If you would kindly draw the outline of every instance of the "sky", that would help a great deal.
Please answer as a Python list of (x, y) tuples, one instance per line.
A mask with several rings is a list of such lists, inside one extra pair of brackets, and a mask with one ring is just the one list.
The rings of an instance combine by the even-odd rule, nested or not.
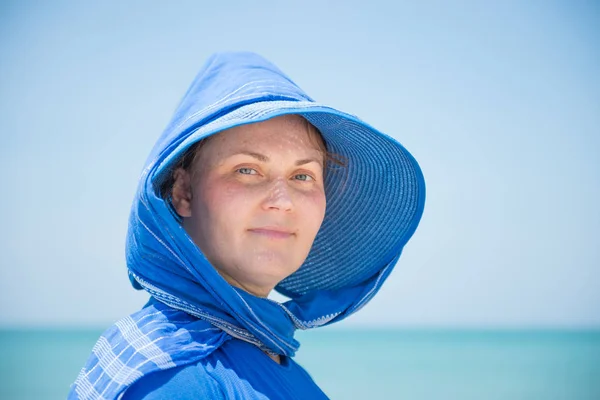
[(594, 1), (425, 1), (421, 2), (385, 1), (222, 2), (172, 1), (39, 2), (12, 0), (0, 4), (0, 164), (3, 186), (0, 201), (0, 326), (106, 326), (143, 306), (148, 296), (131, 288), (127, 278), (124, 251), (128, 213), (144, 161), (199, 68), (214, 51), (252, 50), (270, 59), (317, 101), (356, 115), (399, 140), (420, 163), (428, 188), (423, 220), (389, 279), (370, 305), (338, 325), (352, 327), (546, 328), (600, 328), (600, 6)]

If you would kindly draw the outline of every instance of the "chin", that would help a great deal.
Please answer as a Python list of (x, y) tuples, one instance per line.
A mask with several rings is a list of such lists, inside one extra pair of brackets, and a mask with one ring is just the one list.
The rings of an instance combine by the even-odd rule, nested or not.
[(296, 268), (290, 268), (288, 263), (284, 265), (277, 263), (266, 263), (262, 262), (254, 266), (249, 270), (253, 271), (252, 276), (247, 276), (247, 280), (256, 282), (256, 283), (263, 287), (274, 287), (280, 282), (298, 270), (299, 266)]

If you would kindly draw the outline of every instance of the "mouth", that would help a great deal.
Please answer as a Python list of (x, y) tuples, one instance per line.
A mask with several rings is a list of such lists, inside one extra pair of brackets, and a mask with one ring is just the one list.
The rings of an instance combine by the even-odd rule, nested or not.
[(259, 228), (248, 229), (248, 231), (254, 234), (262, 236), (271, 239), (285, 239), (293, 237), (295, 235), (292, 231), (281, 228), (275, 227), (263, 227)]

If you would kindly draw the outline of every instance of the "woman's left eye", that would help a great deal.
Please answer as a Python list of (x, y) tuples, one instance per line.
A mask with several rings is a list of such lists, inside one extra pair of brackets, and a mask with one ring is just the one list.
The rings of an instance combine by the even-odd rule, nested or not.
[(293, 177), (296, 179), (302, 181), (310, 181), (315, 179), (311, 176), (307, 174), (298, 174)]

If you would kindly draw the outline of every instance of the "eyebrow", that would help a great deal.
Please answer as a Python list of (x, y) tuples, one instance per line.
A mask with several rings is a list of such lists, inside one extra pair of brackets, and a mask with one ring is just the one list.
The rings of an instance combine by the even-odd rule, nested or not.
[[(230, 155), (232, 156), (241, 154), (250, 156), (262, 162), (268, 162), (270, 159), (266, 156), (262, 154), (248, 151), (240, 151), (240, 152)], [(298, 166), (310, 163), (311, 162), (315, 162), (322, 166), (323, 166), (323, 162), (317, 158), (308, 158), (304, 159), (296, 160), (295, 165)]]

